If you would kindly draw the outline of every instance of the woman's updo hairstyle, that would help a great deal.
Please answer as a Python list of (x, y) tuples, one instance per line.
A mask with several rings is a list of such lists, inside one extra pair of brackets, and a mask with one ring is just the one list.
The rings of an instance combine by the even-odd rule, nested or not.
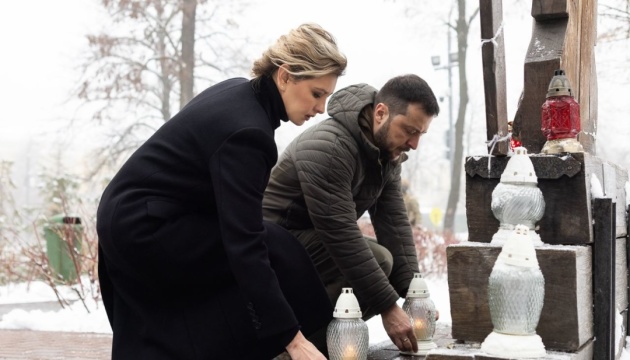
[(339, 50), (333, 36), (319, 25), (307, 22), (292, 30), (287, 34), (282, 36), (263, 53), (262, 57), (254, 62), (252, 72), (253, 77), (270, 76), (280, 67), (284, 65), (290, 75), (296, 80), (313, 78), (333, 74), (337, 76), (342, 76), (347, 65), (347, 59)]

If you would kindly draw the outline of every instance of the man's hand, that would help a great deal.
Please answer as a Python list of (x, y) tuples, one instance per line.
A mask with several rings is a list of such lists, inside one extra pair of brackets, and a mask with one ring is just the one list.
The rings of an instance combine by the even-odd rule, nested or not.
[(384, 328), (392, 341), (398, 348), (399, 350), (409, 352), (418, 352), (417, 342), (409, 317), (397, 304), (395, 304), (384, 311), (381, 315)]
[(299, 330), (294, 339), (285, 347), (290, 356), (294, 360), (326, 360), (326, 357), (310, 342), (306, 339)]

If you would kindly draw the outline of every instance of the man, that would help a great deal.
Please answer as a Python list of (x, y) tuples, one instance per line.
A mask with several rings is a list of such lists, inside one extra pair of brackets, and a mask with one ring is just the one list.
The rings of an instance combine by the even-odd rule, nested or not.
[[(407, 159), (405, 152), (417, 148), (421, 135), (426, 133), (432, 120), (439, 112), (439, 106), (432, 90), (424, 80), (414, 74), (391, 78), (380, 91), (366, 84), (353, 85), (338, 91), (331, 98), (328, 105), (328, 114), (332, 117), (298, 135), (286, 149), (272, 172), (263, 200), (263, 212), (266, 220), (278, 223), (296, 236), (309, 253), (328, 292), (330, 300), (334, 305), (342, 287), (352, 287), (360, 303), (365, 320), (380, 313), (386, 331), (396, 346), (403, 351), (417, 351), (417, 345), (408, 317), (396, 303), (398, 299), (405, 296), (414, 272), (420, 272), (410, 225), (401, 191), (401, 163)], [(369, 212), (378, 239), (366, 239), (358, 228), (357, 220), (365, 211)]]

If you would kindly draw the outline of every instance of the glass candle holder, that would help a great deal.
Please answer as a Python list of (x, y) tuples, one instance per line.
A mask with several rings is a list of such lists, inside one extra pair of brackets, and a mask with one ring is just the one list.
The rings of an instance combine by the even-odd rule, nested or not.
[(333, 320), (329, 323), (326, 336), (327, 340), (327, 346), (330, 360), (366, 360), (368, 351), (369, 341), (369, 333), (367, 325), (362, 319), (362, 313), (357, 299), (353, 292), (352, 288), (343, 288), (340, 296), (337, 301), (333, 315)]
[(409, 289), (402, 308), (408, 315), (416, 337), (418, 346), (418, 353), (401, 351), (402, 354), (409, 355), (426, 355), (432, 349), (438, 346), (433, 342), (433, 338), (436, 328), (436, 309), (434, 304), (430, 297), (428, 287), (425, 281), (422, 277), (420, 273), (416, 273), (410, 284)]
[(482, 344), (481, 350), (492, 355), (508, 358), (537, 358), (547, 356), (542, 340), (535, 331), (538, 324), (544, 301), (544, 279), (538, 263), (535, 249), (528, 234), (528, 227), (523, 225), (517, 225), (505, 244), (494, 265), (488, 283), (488, 297), (490, 314), (494, 328), (492, 333), (488, 335)]
[(536, 223), (543, 217), (545, 209), (545, 203), (543, 195), (537, 184), (537, 178), (533, 164), (527, 153), (527, 149), (523, 147), (518, 147), (514, 151), (503, 172), (499, 182), (492, 193), (491, 209), (495, 217), (500, 223), (498, 231), (494, 234), (491, 241), (492, 245), (503, 245), (517, 224), (526, 225), (529, 229), (529, 235), (534, 245), (544, 245), (535, 229)]
[(572, 95), (572, 91), (570, 83), (564, 71), (560, 69), (555, 71), (554, 75), (549, 84), (546, 100), (541, 107), (541, 130), (548, 140), (540, 152), (549, 154), (553, 153), (572, 152), (583, 152), (583, 148), (576, 138), (581, 131), (580, 108), (578, 103)]

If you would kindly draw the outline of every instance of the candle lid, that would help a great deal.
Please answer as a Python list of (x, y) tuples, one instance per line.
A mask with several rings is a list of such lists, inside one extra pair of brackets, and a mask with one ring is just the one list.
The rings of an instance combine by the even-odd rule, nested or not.
[(548, 87), (547, 98), (557, 96), (572, 96), (572, 91), (570, 83), (566, 75), (564, 70), (560, 69), (554, 71), (554, 75), (551, 80)]
[(342, 288), (341, 294), (338, 299), (333, 313), (333, 317), (338, 318), (362, 318), (362, 313), (357, 299), (353, 292), (353, 288)]
[(500, 181), (501, 183), (524, 184), (537, 184), (537, 177), (531, 160), (528, 155), (526, 147), (518, 147), (514, 149), (514, 155), (511, 156), (501, 176)]
[(407, 292), (407, 298), (414, 297), (426, 298), (430, 296), (429, 290), (425, 280), (421, 277), (423, 276), (419, 273), (414, 273), (414, 276), (410, 283), (409, 288)]
[(535, 268), (539, 267), (534, 246), (529, 236), (529, 227), (519, 224), (508, 237), (496, 261), (511, 265), (529, 268)]

